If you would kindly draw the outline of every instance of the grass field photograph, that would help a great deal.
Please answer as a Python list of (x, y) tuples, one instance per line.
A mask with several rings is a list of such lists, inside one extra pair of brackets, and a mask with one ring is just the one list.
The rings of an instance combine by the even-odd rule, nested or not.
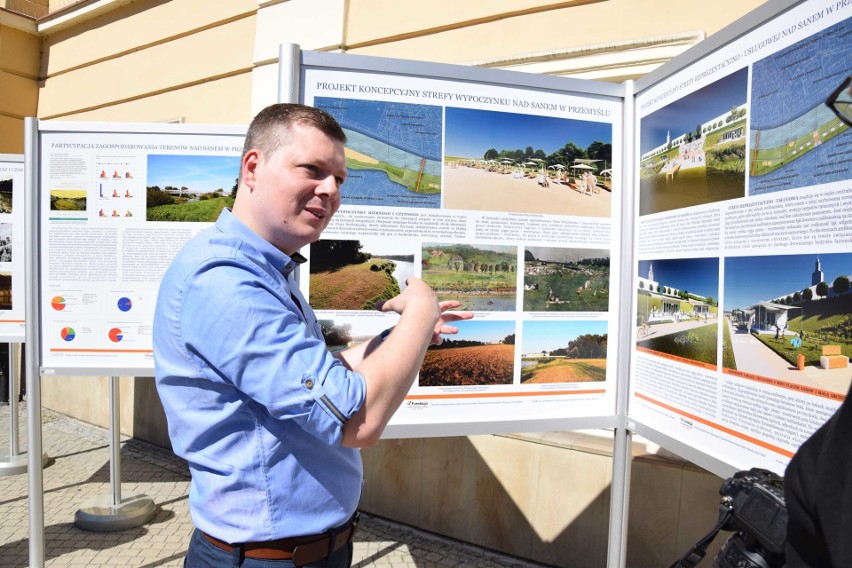
[(203, 222), (214, 222), (218, 217), (222, 209), (233, 205), (239, 173), (240, 161), (239, 156), (184, 155), (174, 154), (161, 155), (151, 154), (147, 156), (146, 221)]
[(521, 383), (537, 384), (597, 382), (606, 380), (607, 334), (607, 321), (525, 321), (522, 330)]
[(526, 247), (524, 253), (524, 273), (523, 310), (528, 311), (607, 311), (609, 304), (609, 271), (610, 255), (608, 250), (590, 249), (572, 249), (552, 247)]
[(515, 342), (515, 321), (484, 321), (470, 320), (455, 322), (459, 329), (458, 334), (446, 337), (441, 345), (429, 347), (419, 376), (418, 385), (422, 387), (504, 385), (513, 383)]
[(433, 288), (440, 300), (456, 300), (461, 302), (460, 310), (479, 311), (512, 311), (516, 310), (517, 284), (516, 278), (517, 266), (517, 248), (513, 246), (424, 243), (422, 247), (421, 267), (422, 279)]
[(363, 238), (359, 240), (321, 240), (311, 244), (310, 253), (309, 302), (315, 310), (374, 310), (377, 301), (389, 299), (404, 291), (406, 279), (413, 274), (416, 246), (403, 241), (380, 238)]

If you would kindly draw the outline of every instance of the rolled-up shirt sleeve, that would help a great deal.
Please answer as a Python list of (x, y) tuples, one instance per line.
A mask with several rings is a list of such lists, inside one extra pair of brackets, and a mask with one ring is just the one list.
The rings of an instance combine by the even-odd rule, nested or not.
[(291, 296), (288, 280), (282, 275), (270, 272), (238, 255), (233, 258), (208, 259), (188, 275), (181, 300), (180, 333), (188, 356), (197, 367), (197, 372), (211, 381), (235, 387), (244, 399), (241, 403), (261, 405), (272, 419), (295, 421), (301, 428), (327, 444), (341, 444), (343, 425), (364, 405), (365, 383), (361, 375), (348, 369), (327, 350), (324, 340), (311, 330), (316, 324), (311, 308), (298, 306)]

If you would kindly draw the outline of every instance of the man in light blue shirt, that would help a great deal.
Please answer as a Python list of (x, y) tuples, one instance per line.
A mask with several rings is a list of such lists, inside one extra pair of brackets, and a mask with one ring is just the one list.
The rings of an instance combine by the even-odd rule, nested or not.
[(375, 444), (413, 382), (429, 345), (441, 342), (441, 334), (457, 332), (448, 322), (471, 317), (470, 313), (449, 313), (458, 302), (438, 302), (430, 287), (412, 277), (403, 293), (376, 307), (401, 315), (393, 332), (333, 355), (327, 350), (317, 320), (294, 280), (294, 268), (304, 260), (297, 250), (317, 240), (340, 204), (340, 187), (347, 175), (343, 148), (346, 136), (333, 118), (322, 111), (300, 105), (277, 104), (266, 108), (253, 120), (246, 137), (234, 210), (224, 210), (214, 226), (197, 235), (177, 256), (161, 282), (154, 322), (154, 351), (157, 388), (167, 415), (173, 450), (188, 461), (191, 470), (190, 511), (196, 527), (184, 565), (191, 568), (219, 566), (350, 566), (355, 514), (363, 479), (359, 448)]

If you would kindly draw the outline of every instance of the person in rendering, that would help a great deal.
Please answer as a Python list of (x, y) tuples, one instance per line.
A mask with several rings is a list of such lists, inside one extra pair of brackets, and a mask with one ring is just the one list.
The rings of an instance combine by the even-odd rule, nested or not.
[(403, 293), (376, 306), (382, 311), (400, 314), (394, 328), (361, 345), (332, 355), (327, 349), (318, 322), (296, 284), (295, 269), (304, 259), (297, 250), (317, 240), (340, 205), (340, 187), (347, 175), (344, 153), (345, 134), (336, 121), (324, 111), (300, 105), (274, 104), (258, 113), (246, 134), (234, 210), (224, 209), (214, 225), (198, 234), (178, 254), (162, 279), (155, 311), (153, 337), (156, 384), (167, 417), (173, 450), (188, 462), (192, 476), (188, 503), (195, 527), (184, 564), (189, 568), (224, 566), (264, 567), (275, 566), (350, 567), (356, 514), (362, 482), (362, 464), (358, 448), (374, 445), (410, 388), (430, 344), (441, 343), (441, 334), (459, 331), (450, 323), (473, 315), (446, 311), (460, 306), (458, 302), (438, 302), (432, 290), (418, 278), (410, 278)]

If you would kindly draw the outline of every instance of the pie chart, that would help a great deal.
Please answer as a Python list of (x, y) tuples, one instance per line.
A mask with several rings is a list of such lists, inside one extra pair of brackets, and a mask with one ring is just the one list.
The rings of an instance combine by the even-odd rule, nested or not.
[(118, 309), (124, 312), (129, 312), (132, 307), (132, 301), (126, 297), (122, 297), (118, 300), (117, 305)]
[(69, 327), (66, 327), (61, 330), (61, 336), (65, 341), (69, 342), (75, 339), (76, 334), (73, 328)]
[(112, 328), (109, 332), (109, 338), (112, 342), (119, 343), (123, 338), (122, 330), (118, 328)]
[(54, 309), (58, 311), (62, 311), (66, 306), (65, 299), (61, 296), (54, 296), (51, 301), (51, 305)]

